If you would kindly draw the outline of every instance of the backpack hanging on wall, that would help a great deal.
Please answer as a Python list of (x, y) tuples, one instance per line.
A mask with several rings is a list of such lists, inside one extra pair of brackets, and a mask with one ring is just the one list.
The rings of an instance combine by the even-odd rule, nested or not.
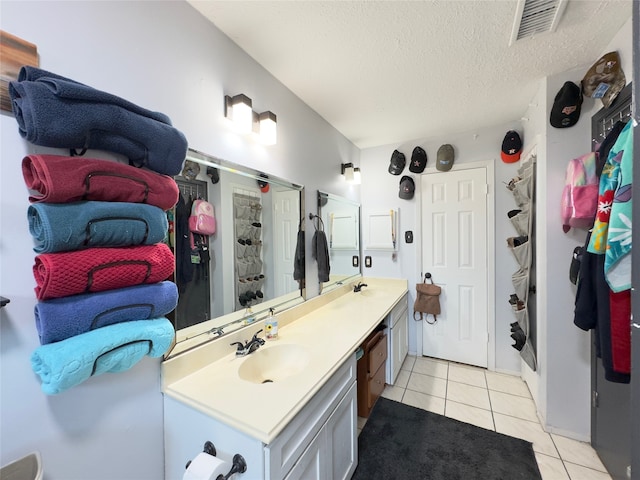
[(216, 231), (216, 224), (213, 204), (201, 199), (197, 199), (193, 203), (191, 214), (189, 218), (189, 228), (191, 232), (203, 235), (213, 235)]
[(570, 161), (567, 167), (564, 187), (561, 200), (561, 214), (564, 233), (568, 232), (571, 227), (588, 229), (593, 226), (597, 211), (599, 188), (599, 180), (596, 172), (597, 158), (597, 152), (591, 152)]

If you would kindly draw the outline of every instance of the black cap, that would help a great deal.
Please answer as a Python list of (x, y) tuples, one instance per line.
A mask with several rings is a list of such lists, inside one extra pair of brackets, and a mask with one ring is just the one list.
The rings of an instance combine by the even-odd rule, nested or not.
[(555, 96), (554, 103), (551, 110), (550, 117), (550, 125), (556, 128), (566, 128), (575, 125), (578, 121), (580, 116), (583, 99), (580, 87), (571, 81), (567, 81)]
[(206, 170), (206, 175), (209, 176), (213, 184), (217, 184), (220, 180), (219, 171), (218, 169), (214, 167), (208, 166)]
[(391, 157), (390, 164), (388, 170), (392, 175), (400, 175), (404, 169), (406, 164), (406, 160), (405, 155), (397, 150), (394, 150)]
[(417, 145), (413, 150), (411, 158), (411, 162), (409, 166), (409, 170), (414, 173), (422, 173), (426, 167), (427, 161), (427, 155), (424, 149)]
[(414, 195), (415, 191), (415, 184), (413, 178), (405, 175), (401, 179), (399, 185), (399, 198), (404, 199), (412, 199)]

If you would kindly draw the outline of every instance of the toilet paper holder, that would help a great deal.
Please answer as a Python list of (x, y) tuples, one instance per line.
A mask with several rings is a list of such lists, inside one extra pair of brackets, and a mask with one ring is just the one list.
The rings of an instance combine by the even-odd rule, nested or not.
[[(228, 480), (233, 474), (238, 473), (243, 473), (247, 470), (247, 465), (245, 460), (242, 455), (238, 454), (234, 454), (232, 462), (232, 466), (229, 472), (225, 475), (219, 475), (216, 480)], [(217, 452), (214, 444), (210, 441), (205, 441), (203, 448), (203, 452), (208, 454), (212, 456), (216, 456)], [(189, 460), (184, 468), (187, 469), (191, 463), (191, 460)]]

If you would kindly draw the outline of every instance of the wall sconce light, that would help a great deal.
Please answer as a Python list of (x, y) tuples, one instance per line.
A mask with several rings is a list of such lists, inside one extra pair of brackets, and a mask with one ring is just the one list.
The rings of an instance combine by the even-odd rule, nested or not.
[(253, 114), (253, 118), (254, 132), (257, 133), (261, 143), (265, 145), (274, 145), (277, 141), (277, 117), (272, 111), (267, 111), (259, 114), (255, 112)]
[(253, 116), (252, 105), (252, 100), (244, 94), (232, 96), (225, 96), (225, 117), (232, 121), (235, 129), (240, 133), (251, 133), (252, 129)]
[(341, 165), (341, 174), (344, 175), (346, 181), (350, 183), (356, 184), (360, 184), (361, 182), (360, 168), (353, 166), (353, 163), (345, 163)]

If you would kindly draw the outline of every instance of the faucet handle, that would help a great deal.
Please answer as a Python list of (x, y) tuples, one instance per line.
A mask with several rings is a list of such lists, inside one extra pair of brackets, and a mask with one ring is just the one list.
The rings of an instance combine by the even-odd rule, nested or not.
[(254, 335), (252, 339), (252, 343), (254, 341), (258, 342), (261, 346), (265, 344), (265, 340), (263, 338), (259, 338), (258, 335), (260, 333), (264, 330), (263, 329), (259, 329)]
[(237, 345), (237, 349), (236, 353), (242, 352), (244, 350), (245, 346), (240, 342), (234, 342), (229, 345), (232, 346)]

